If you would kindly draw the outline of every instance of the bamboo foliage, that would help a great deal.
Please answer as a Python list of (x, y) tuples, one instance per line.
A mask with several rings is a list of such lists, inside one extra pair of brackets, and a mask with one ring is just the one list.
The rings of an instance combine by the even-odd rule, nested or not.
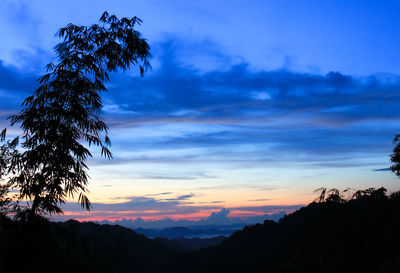
[(136, 17), (119, 19), (105, 12), (100, 19), (100, 23), (89, 26), (77, 26), (71, 23), (58, 31), (56, 35), (64, 40), (55, 47), (56, 62), (46, 65), (47, 73), (38, 79), (39, 86), (31, 97), (26, 98), (19, 113), (10, 117), (12, 125), (19, 125), (23, 131), (20, 142), (22, 150), (13, 164), (15, 175), (10, 178), (9, 185), (14, 189), (18, 189), (20, 200), (31, 200), (29, 212), (34, 215), (50, 213), (62, 213), (60, 205), (66, 202), (67, 198), (78, 196), (78, 200), (84, 209), (90, 210), (91, 204), (87, 196), (88, 179), (86, 159), (93, 156), (87, 146), (97, 146), (101, 148), (101, 155), (107, 158), (113, 158), (109, 148), (111, 144), (108, 134), (108, 128), (101, 116), (102, 101), (100, 93), (106, 91), (105, 82), (109, 81), (109, 72), (129, 69), (137, 65), (141, 75), (150, 67), (149, 62), (150, 55), (148, 43), (135, 28), (142, 21)]

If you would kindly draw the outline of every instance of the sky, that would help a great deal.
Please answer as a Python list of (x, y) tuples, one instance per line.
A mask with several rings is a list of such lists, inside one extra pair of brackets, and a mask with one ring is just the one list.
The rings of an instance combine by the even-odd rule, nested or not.
[(137, 70), (113, 73), (103, 96), (103, 115), (109, 127), (114, 160), (103, 159), (97, 149), (93, 150), (94, 157), (88, 161), (90, 180), (89, 188), (94, 210), (85, 213), (73, 200), (64, 207), (65, 214), (55, 219), (104, 220), (151, 220), (200, 221), (221, 215), (221, 223), (240, 218), (244, 221), (284, 211), (288, 213), (310, 202), (319, 195), (313, 191), (319, 187), (361, 189), (384, 186), (389, 192), (399, 190), (400, 182), (389, 170), (394, 135), (400, 133), (400, 18), (400, 2), (387, 0), (283, 1), (272, 0), (256, 1), (160, 1), (15, 1), (1, 0), (0, 8), (0, 127), (7, 127), (11, 137), (21, 133), (18, 127), (9, 127), (7, 117), (18, 112), (22, 101), (36, 89), (36, 80), (44, 71), (44, 66), (55, 58), (53, 47), (61, 41), (54, 36), (58, 29), (69, 23), (87, 25), (96, 24), (104, 11), (123, 17), (140, 17), (144, 23), (137, 28), (151, 45), (151, 69), (141, 78)]

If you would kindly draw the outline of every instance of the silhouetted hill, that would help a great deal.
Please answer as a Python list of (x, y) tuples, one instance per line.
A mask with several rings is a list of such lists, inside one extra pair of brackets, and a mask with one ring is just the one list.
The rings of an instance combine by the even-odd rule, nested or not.
[(174, 250), (160, 241), (152, 240), (136, 233), (130, 229), (113, 225), (100, 225), (89, 222), (83, 223), (72, 220), (62, 223), (53, 223), (42, 221), (32, 224), (16, 222), (3, 218), (1, 222), (1, 227), (0, 272), (11, 271), (17, 272), (32, 271), (94, 272), (115, 271), (162, 271), (162, 265), (174, 255)]
[(204, 249), (191, 253), (186, 253), (180, 260), (185, 261), (182, 270), (187, 271), (263, 271), (316, 271), (320, 272), (333, 271), (339, 272), (352, 271), (400, 271), (400, 200), (398, 195), (388, 199), (379, 199), (367, 198), (341, 203), (313, 203), (281, 219), (278, 223), (271, 221), (266, 221), (262, 224), (246, 227), (242, 230), (235, 233), (219, 246)]
[[(278, 222), (270, 221), (246, 227), (227, 238), (216, 238), (209, 242), (183, 239), (171, 240), (163, 238), (151, 239), (136, 233), (130, 229), (114, 225), (101, 225), (93, 223), (82, 223), (70, 220), (64, 223), (53, 223), (39, 219), (28, 223), (13, 221), (3, 216), (0, 217), (0, 271), (22, 272), (26, 271), (99, 272), (169, 272), (173, 271), (194, 272), (241, 272), (311, 271), (318, 272), (368, 271), (400, 271), (400, 194), (396, 193), (389, 198), (385, 196), (363, 196), (349, 201), (329, 199), (325, 202), (311, 204), (283, 218)], [(199, 248), (201, 244), (208, 247), (193, 251), (189, 250)]]
[(111, 225), (99, 225), (91, 222), (83, 223), (71, 220), (64, 223), (59, 224), (66, 228), (72, 235), (78, 243), (77, 249), (84, 249), (86, 253), (81, 254), (90, 255), (90, 260), (97, 260), (97, 269), (94, 271), (103, 271), (111, 266), (110, 270), (115, 271), (134, 271), (161, 270), (157, 265), (164, 263), (172, 253), (171, 248), (161, 242), (149, 239), (142, 235), (140, 235), (127, 228)]

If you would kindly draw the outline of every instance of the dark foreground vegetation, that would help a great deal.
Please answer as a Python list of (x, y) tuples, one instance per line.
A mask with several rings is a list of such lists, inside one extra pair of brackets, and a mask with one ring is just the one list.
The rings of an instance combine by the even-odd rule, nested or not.
[(262, 271), (298, 271), (339, 272), (346, 271), (400, 271), (400, 192), (385, 196), (385, 189), (376, 190), (358, 191), (351, 200), (343, 200), (339, 192), (331, 194), (325, 199), (324, 190), (319, 200), (283, 218), (279, 222), (269, 221), (252, 226), (248, 226), (232, 235), (217, 246), (205, 248), (195, 251), (185, 251), (165, 240), (147, 238), (121, 226), (103, 225), (92, 223), (82, 223), (72, 220), (62, 223), (53, 223), (41, 218), (28, 221), (15, 221), (5, 216), (1, 216), (0, 239), (0, 272), (40, 271), (87, 272), (123, 271), (136, 272), (150, 271), (221, 272), (241, 271), (245, 272)]

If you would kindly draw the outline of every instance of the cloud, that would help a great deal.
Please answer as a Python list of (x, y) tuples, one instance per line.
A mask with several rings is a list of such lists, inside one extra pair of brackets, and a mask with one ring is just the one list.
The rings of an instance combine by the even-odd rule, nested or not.
[[(235, 160), (242, 158), (248, 153), (258, 162), (274, 162), (290, 159), (290, 155), (303, 153), (311, 155), (310, 159), (315, 157), (335, 154), (335, 156), (358, 152), (365, 153), (385, 153), (399, 125), (400, 77), (395, 75), (374, 75), (360, 78), (334, 71), (324, 75), (291, 71), (286, 69), (255, 71), (245, 60), (233, 61), (233, 57), (225, 54), (217, 44), (210, 41), (191, 41), (191, 46), (202, 49), (198, 54), (211, 57), (211, 62), (223, 62), (225, 70), (211, 66), (204, 70), (190, 64), (187, 58), (183, 60), (181, 48), (188, 48), (187, 42), (171, 34), (165, 41), (152, 45), (157, 51), (154, 55), (160, 66), (142, 78), (130, 74), (112, 73), (108, 91), (103, 97), (105, 103), (104, 114), (113, 131), (129, 128), (156, 128), (163, 132), (175, 130), (173, 126), (182, 124), (182, 130), (173, 135), (136, 138), (140, 143), (140, 149), (182, 149), (190, 147), (209, 148), (203, 156), (196, 153), (176, 156), (160, 155), (155, 156), (139, 155), (135, 157), (116, 158), (112, 161), (92, 161), (93, 164), (120, 164), (124, 162), (170, 162), (186, 160), (191, 161), (201, 160), (208, 155), (218, 155)], [(20, 104), (37, 86), (37, 75), (0, 63), (0, 97), (7, 98), (0, 101), (0, 107), (5, 117), (11, 113), (18, 111)], [(161, 173), (143, 174), (143, 178), (169, 180), (195, 180), (202, 175), (177, 175)], [(245, 151), (229, 148), (234, 146), (238, 148), (244, 145), (268, 147), (268, 151)], [(27, 63), (40, 63), (38, 56), (44, 53), (38, 51), (27, 58)], [(132, 147), (132, 141), (114, 143), (118, 150)], [(185, 124), (196, 124), (198, 130), (184, 131)], [(279, 152), (281, 158), (273, 156)], [(381, 129), (376, 130), (378, 123)]]
[(4, 110), (6, 109), (10, 110), (17, 111), (23, 100), (32, 93), (38, 85), (36, 81), (37, 77), (34, 75), (25, 73), (12, 66), (6, 66), (0, 59), (0, 109)]
[(155, 179), (164, 180), (192, 180), (196, 179), (195, 177), (187, 176), (180, 176), (162, 175), (146, 175), (142, 177), (145, 178), (153, 180)]
[[(253, 216), (239, 217), (227, 217), (230, 211), (229, 209), (223, 208), (217, 212), (213, 212), (207, 217), (202, 218), (198, 220), (186, 220), (188, 219), (175, 220), (168, 218), (152, 220), (145, 220), (139, 216), (135, 219), (128, 219), (126, 218), (110, 220), (98, 220), (102, 224), (116, 224), (135, 229), (138, 228), (144, 228), (159, 229), (173, 227), (189, 227), (212, 226), (223, 228), (227, 226), (242, 226), (252, 224), (261, 223), (266, 220), (272, 220), (277, 221), (285, 215), (292, 212), (292, 210), (286, 210), (283, 206), (281, 210), (277, 210), (271, 213), (267, 214)], [(85, 220), (85, 218), (81, 218), (81, 220)]]
[(197, 195), (194, 194), (192, 193), (189, 194), (183, 195), (178, 196), (174, 198), (171, 198), (163, 199), (164, 202), (164, 200), (167, 201), (184, 201), (189, 199)]
[[(142, 131), (149, 130), (158, 130), (161, 135), (148, 138), (137, 138), (139, 149), (168, 150), (188, 150), (194, 146), (203, 152), (197, 150), (187, 154), (153, 154), (145, 152), (121, 160), (135, 162), (172, 163), (209, 161), (254, 162), (254, 166), (267, 162), (274, 164), (293, 162), (301, 162), (316, 167), (356, 167), (379, 163), (353, 160), (357, 157), (374, 157), (390, 152), (391, 141), (398, 129), (400, 113), (397, 105), (400, 101), (400, 77), (396, 75), (373, 75), (366, 77), (356, 77), (335, 71), (323, 75), (291, 71), (286, 69), (270, 70), (254, 70), (246, 61), (234, 62), (230, 61), (231, 56), (225, 56), (227, 68), (221, 71), (211, 67), (207, 70), (202, 70), (181, 60), (179, 49), (185, 42), (171, 35), (168, 40), (156, 45), (160, 67), (141, 78), (118, 74), (114, 77), (115, 82), (106, 95), (107, 99), (126, 111), (135, 111), (135, 115), (127, 115), (107, 114), (107, 120), (115, 130), (127, 128), (138, 128)], [(194, 176), (158, 175), (149, 175), (150, 179), (194, 180)], [(132, 143), (120, 144), (121, 150)], [(216, 51), (218, 47), (214, 46), (212, 50)]]
[[(162, 180), (186, 180), (207, 179), (214, 178), (217, 176), (207, 175), (206, 173), (193, 171), (192, 172), (180, 173), (162, 173), (158, 172), (150, 173), (144, 173), (139, 176), (142, 178), (148, 179), (155, 180), (153, 179)], [(171, 159), (166, 159), (169, 160)]]
[[(191, 204), (193, 203), (187, 201), (196, 195), (194, 193), (179, 195), (175, 197), (167, 198), (162, 198), (162, 196), (172, 194), (167, 192), (156, 195), (116, 197), (112, 199), (119, 202), (115, 203), (92, 203), (92, 216), (107, 215), (115, 215), (119, 213), (122, 215), (141, 216), (161, 216), (170, 214), (175, 215), (187, 214), (200, 212), (203, 210), (215, 209), (220, 207), (212, 206), (196, 206)], [(75, 213), (79, 216), (82, 211), (80, 207), (73, 203), (67, 203), (63, 208), (66, 212)]]
[(144, 195), (147, 196), (156, 196), (165, 195), (169, 195), (173, 193), (171, 192), (161, 192), (163, 193), (150, 194)]
[(276, 205), (264, 205), (262, 206), (243, 206), (232, 208), (231, 209), (232, 212), (236, 210), (239, 211), (257, 212), (262, 213), (269, 213), (282, 210), (291, 211), (297, 210), (298, 209), (304, 206), (305, 205), (288, 205), (284, 206)]
[[(126, 111), (135, 111), (136, 115), (129, 122), (137, 123), (157, 121), (191, 121), (195, 122), (206, 121), (240, 123), (244, 121), (267, 121), (273, 118), (293, 118), (293, 113), (310, 125), (323, 125), (331, 127), (368, 120), (398, 120), (398, 111), (395, 103), (399, 101), (399, 76), (393, 76), (388, 80), (380, 75), (373, 75), (369, 77), (358, 78), (336, 72), (331, 72), (325, 75), (295, 72), (283, 69), (270, 71), (252, 71), (246, 62), (231, 65), (226, 71), (214, 70), (203, 72), (179, 61), (178, 54), (179, 43), (185, 42), (170, 39), (157, 47), (162, 51), (160, 58), (161, 66), (158, 70), (151, 72), (144, 78), (130, 77), (120, 75), (115, 79), (119, 84), (114, 84), (107, 96), (117, 104), (123, 105)], [(132, 92), (122, 92), (118, 90), (129, 90)]]
[(214, 204), (225, 203), (225, 201), (211, 201), (207, 202), (195, 202), (198, 204)]
[[(82, 211), (81, 207), (73, 203), (68, 203), (63, 206), (64, 215), (58, 215), (54, 216), (54, 220), (66, 220), (71, 218), (81, 220), (103, 220), (105, 219), (114, 221), (124, 219), (128, 219), (131, 226), (140, 227), (157, 227), (176, 226), (181, 225), (185, 226), (194, 225), (226, 225), (238, 223), (250, 223), (261, 222), (269, 217), (268, 215), (284, 212), (290, 212), (303, 206), (304, 205), (276, 206), (244, 206), (228, 208), (220, 204), (224, 201), (196, 202), (188, 202), (188, 200), (197, 195), (193, 193), (181, 195), (171, 198), (162, 198), (163, 196), (173, 194), (168, 192), (152, 195), (141, 196), (117, 197), (113, 199), (119, 203), (92, 203), (92, 208), (91, 212)], [(208, 212), (210, 216), (205, 216)], [(231, 212), (234, 215), (230, 216)], [(143, 218), (147, 219), (144, 222)]]
[(228, 216), (231, 211), (231, 210), (226, 208), (222, 208), (220, 211), (216, 212), (212, 212), (212, 214), (203, 221), (207, 223), (207, 224), (214, 225), (225, 224), (228, 222), (227, 219)]
[(382, 172), (391, 171), (391, 169), (389, 168), (381, 168), (379, 169), (375, 169), (372, 171), (377, 172)]

